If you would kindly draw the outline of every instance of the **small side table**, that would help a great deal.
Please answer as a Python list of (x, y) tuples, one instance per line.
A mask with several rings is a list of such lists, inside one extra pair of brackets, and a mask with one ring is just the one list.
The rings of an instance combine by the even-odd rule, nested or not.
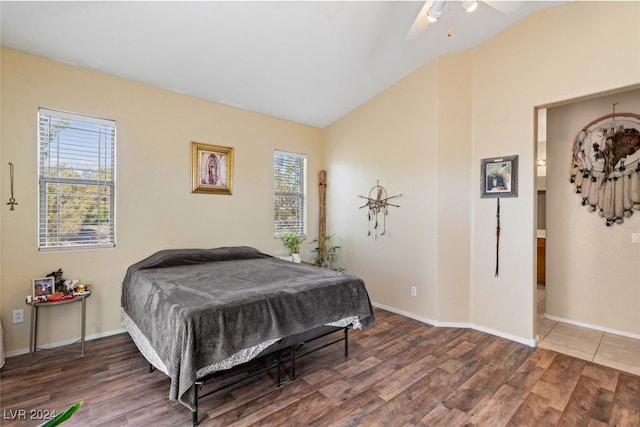
[(81, 351), (81, 355), (84, 356), (85, 352), (85, 330), (86, 308), (86, 299), (92, 294), (88, 290), (86, 294), (78, 295), (75, 298), (66, 300), (51, 302), (27, 302), (31, 307), (30, 337), (29, 354), (29, 362), (28, 366), (31, 367), (32, 363), (32, 356), (37, 350), (37, 327), (38, 309), (42, 307), (56, 306), (61, 305), (81, 302), (81, 333), (80, 337)]

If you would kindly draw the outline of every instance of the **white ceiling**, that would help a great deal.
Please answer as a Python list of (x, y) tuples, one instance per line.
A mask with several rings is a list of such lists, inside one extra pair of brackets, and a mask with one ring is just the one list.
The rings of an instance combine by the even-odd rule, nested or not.
[[(413, 38), (407, 38), (408, 31), (425, 2), (416, 1), (353, 1), (226, 2), (216, 1), (174, 2), (167, 1), (117, 2), (2, 1), (0, 5), (1, 41), (3, 46), (128, 79), (316, 127), (325, 127), (424, 64), (443, 54), (474, 47), (533, 12), (560, 4), (564, 1), (482, 2), (473, 14), (465, 13), (458, 1), (446, 4), (440, 19)], [(449, 25), (454, 35), (446, 37)]]

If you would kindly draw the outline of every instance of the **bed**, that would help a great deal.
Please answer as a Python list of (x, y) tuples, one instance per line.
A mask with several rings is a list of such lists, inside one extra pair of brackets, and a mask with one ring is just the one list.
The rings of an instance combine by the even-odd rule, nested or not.
[[(170, 399), (179, 401), (193, 412), (193, 421), (197, 423), (198, 382), (211, 375), (243, 364), (261, 356), (290, 348), (293, 360), (296, 344), (343, 329), (346, 353), (348, 328), (369, 327), (374, 321), (374, 314), (363, 280), (353, 275), (290, 262), (263, 253), (251, 247), (225, 247), (210, 249), (180, 249), (160, 251), (129, 267), (124, 278), (121, 299), (123, 325), (149, 363), (171, 378)], [(280, 374), (279, 355), (276, 364)]]

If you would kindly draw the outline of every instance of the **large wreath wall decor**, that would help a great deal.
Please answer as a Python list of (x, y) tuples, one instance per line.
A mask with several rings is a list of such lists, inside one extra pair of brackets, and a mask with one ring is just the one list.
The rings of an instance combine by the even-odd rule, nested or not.
[(593, 120), (581, 129), (573, 142), (572, 157), (570, 171), (571, 181), (575, 186), (576, 190), (581, 196), (583, 206), (587, 206), (591, 212), (597, 211), (605, 220), (606, 225), (619, 224), (632, 215), (634, 210), (640, 210), (640, 115), (633, 113), (614, 113)]

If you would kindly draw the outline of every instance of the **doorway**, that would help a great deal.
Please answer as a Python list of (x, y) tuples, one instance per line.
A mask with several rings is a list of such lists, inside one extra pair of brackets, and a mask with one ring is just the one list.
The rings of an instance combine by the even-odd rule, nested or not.
[(546, 301), (546, 228), (547, 206), (546, 200), (547, 174), (547, 108), (538, 108), (536, 112), (537, 125), (536, 134), (536, 225), (536, 258), (535, 299), (535, 311), (536, 315), (535, 336), (538, 343), (546, 336), (553, 327), (555, 323), (545, 319)]
[(544, 241), (536, 245), (544, 248), (544, 260), (536, 253), (537, 265), (535, 283), (536, 338), (540, 347), (545, 348), (636, 374), (640, 374), (640, 330), (640, 313), (630, 305), (640, 297), (640, 290), (634, 285), (640, 266), (630, 258), (637, 259), (638, 248), (631, 244), (629, 235), (640, 223), (640, 217), (637, 213), (620, 224), (606, 225), (604, 219), (581, 204), (581, 196), (569, 182), (568, 167), (570, 162), (572, 145), (582, 127), (599, 117), (609, 114), (614, 103), (619, 103), (618, 112), (640, 112), (640, 86), (631, 87), (544, 107), (536, 108), (536, 146), (538, 150), (538, 160), (544, 160), (544, 175), (541, 166), (536, 167), (536, 181), (538, 185), (535, 204), (538, 230), (543, 230)]

